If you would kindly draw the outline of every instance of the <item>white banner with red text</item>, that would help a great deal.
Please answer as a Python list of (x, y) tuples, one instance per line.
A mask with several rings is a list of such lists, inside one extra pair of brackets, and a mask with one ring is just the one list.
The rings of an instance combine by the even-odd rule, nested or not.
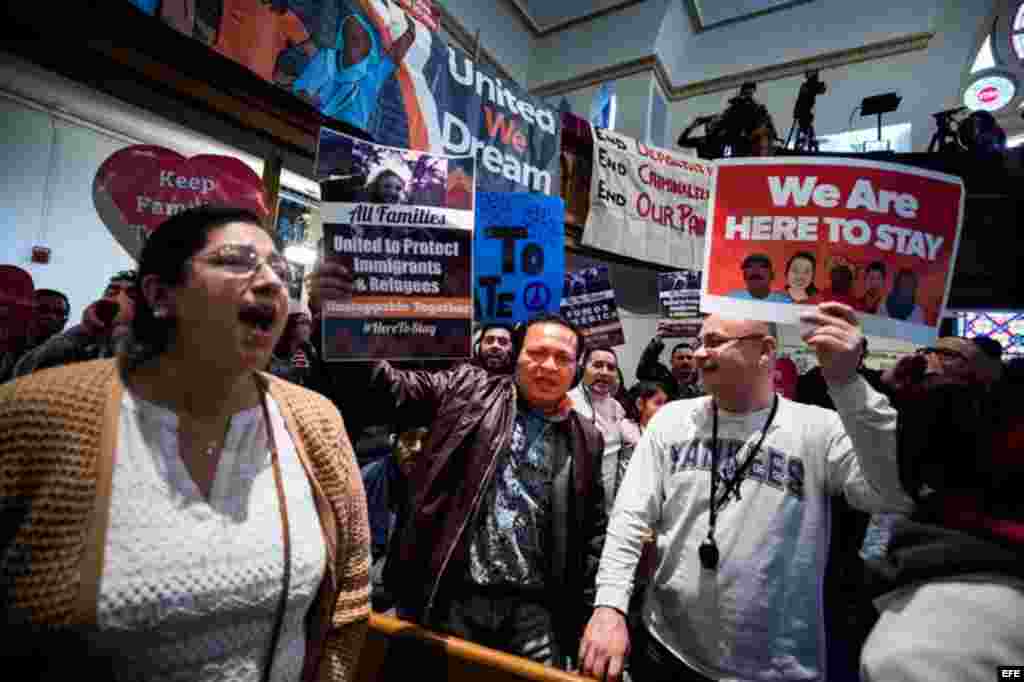
[(584, 245), (644, 261), (675, 268), (699, 270), (702, 263), (707, 212), (713, 168), (710, 163), (681, 153), (651, 146), (606, 129), (594, 128), (594, 159), (591, 189), (591, 205), (582, 240)]

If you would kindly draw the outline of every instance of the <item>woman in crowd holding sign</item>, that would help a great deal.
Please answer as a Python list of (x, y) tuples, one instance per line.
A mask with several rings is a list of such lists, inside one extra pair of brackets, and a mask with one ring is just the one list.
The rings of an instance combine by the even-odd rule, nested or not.
[(40, 372), (0, 387), (0, 583), (5, 591), (0, 610), (10, 629), (3, 646), (30, 669), (63, 680), (82, 674), (74, 665), (103, 661), (96, 679), (199, 680), (347, 680), (353, 678), (368, 618), (369, 538), (365, 495), (343, 422), (335, 407), (319, 395), (262, 373), (286, 322), (288, 267), (255, 215), (245, 211), (204, 207), (177, 213), (149, 236), (141, 256), (132, 349), (124, 357), (76, 364)]

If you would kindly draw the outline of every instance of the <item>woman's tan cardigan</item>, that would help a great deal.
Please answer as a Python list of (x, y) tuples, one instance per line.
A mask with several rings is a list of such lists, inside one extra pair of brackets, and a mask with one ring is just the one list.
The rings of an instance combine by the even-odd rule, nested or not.
[[(115, 360), (107, 359), (45, 370), (0, 386), (0, 597), (0, 610), (7, 623), (44, 626), (90, 626), (95, 620), (110, 504), (111, 483), (123, 387)], [(279, 408), (311, 483), (327, 549), (327, 571), (307, 619), (308, 646), (302, 680), (352, 680), (369, 617), (369, 533), (365, 495), (355, 457), (337, 408), (320, 395), (268, 375), (262, 375)]]

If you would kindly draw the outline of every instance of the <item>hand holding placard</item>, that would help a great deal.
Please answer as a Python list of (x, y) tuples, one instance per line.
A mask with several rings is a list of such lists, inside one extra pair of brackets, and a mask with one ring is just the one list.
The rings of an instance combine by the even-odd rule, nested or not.
[(858, 317), (854, 309), (841, 303), (821, 303), (811, 312), (801, 315), (800, 322), (813, 326), (802, 335), (803, 340), (815, 350), (824, 377), (830, 386), (843, 386), (855, 377), (862, 358), (864, 338), (860, 331)]
[(343, 265), (325, 259), (319, 261), (307, 281), (308, 293), (308, 303), (314, 315), (319, 316), (321, 312), (324, 301), (349, 301), (352, 297), (354, 286), (354, 279), (350, 270)]

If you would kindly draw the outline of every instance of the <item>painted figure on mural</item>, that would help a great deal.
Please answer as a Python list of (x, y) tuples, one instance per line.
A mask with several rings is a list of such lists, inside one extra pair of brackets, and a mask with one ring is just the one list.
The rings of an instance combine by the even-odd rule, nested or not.
[[(335, 45), (319, 49), (293, 86), (295, 92), (308, 100), (323, 113), (351, 124), (363, 130), (367, 129), (383, 85), (391, 77), (414, 43), (416, 36), (416, 23), (396, 3), (361, 0), (342, 5)], [(398, 34), (397, 39), (387, 38)]]

